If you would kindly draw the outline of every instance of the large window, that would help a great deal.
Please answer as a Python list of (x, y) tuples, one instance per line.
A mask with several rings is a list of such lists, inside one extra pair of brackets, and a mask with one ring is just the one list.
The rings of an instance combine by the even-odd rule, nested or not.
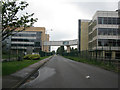
[(12, 38), (11, 41), (15, 41), (26, 42), (34, 42), (36, 40), (34, 39), (16, 39)]
[(120, 29), (116, 28), (98, 28), (98, 35), (120, 35)]
[(36, 34), (29, 34), (17, 33), (19, 34), (15, 34), (14, 36), (27, 37), (36, 37)]
[(18, 46), (23, 47), (25, 47), (32, 46), (33, 48), (34, 44), (11, 44), (11, 46), (18, 47)]
[(99, 39), (98, 42), (98, 46), (114, 46), (112, 47), (120, 46), (120, 40), (112, 39)]
[(110, 24), (119, 25), (120, 24), (120, 20), (119, 22), (120, 18), (114, 17), (98, 17), (98, 24)]

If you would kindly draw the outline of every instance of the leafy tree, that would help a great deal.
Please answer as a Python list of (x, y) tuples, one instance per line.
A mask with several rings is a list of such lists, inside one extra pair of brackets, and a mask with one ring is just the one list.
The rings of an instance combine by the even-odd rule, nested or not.
[[(17, 33), (18, 32), (22, 31), (31, 26), (33, 26), (33, 25), (37, 20), (37, 18), (33, 19), (35, 18), (31, 18), (34, 14), (35, 13), (30, 14), (26, 13), (25, 15), (18, 16), (18, 13), (22, 12), (29, 4), (27, 2), (23, 1), (19, 2), (15, 0), (4, 0), (0, 1), (0, 2), (2, 5), (2, 41), (3, 41), (8, 37), (11, 35), (13, 35)], [(17, 30), (17, 32), (13, 34), (12, 32), (14, 31)]]
[(53, 49), (52, 54), (55, 54), (55, 51)]
[(62, 46), (57, 49), (57, 54), (63, 55), (65, 51), (64, 48), (64, 46)]

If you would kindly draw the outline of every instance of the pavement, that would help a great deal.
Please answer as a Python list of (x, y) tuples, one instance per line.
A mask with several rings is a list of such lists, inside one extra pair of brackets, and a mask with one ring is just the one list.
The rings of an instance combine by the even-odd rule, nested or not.
[[(63, 58), (65, 57), (54, 55), (51, 60), (45, 64), (38, 70), (39, 74), (35, 79), (25, 83), (20, 86), (19, 88), (118, 88), (118, 74), (110, 71), (105, 70), (101, 68), (87, 64), (78, 62), (69, 59)], [(110, 89), (113, 90), (115, 89)]]
[(3, 76), (2, 79), (2, 88), (17, 88), (18, 87), (23, 83), (32, 75), (36, 72), (37, 72), (38, 69), (53, 57), (51, 55), (50, 57), (40, 61), (27, 67), (12, 74), (7, 76)]

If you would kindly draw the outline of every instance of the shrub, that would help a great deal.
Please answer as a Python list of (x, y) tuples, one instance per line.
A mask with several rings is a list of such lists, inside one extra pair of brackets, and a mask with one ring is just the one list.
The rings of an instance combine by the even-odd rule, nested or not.
[(35, 55), (27, 54), (29, 55), (25, 55), (24, 58), (24, 59), (31, 60), (36, 60), (40, 59), (40, 55), (38, 54), (33, 54)]
[(32, 55), (28, 54), (24, 56), (24, 59), (30, 59), (30, 56)]

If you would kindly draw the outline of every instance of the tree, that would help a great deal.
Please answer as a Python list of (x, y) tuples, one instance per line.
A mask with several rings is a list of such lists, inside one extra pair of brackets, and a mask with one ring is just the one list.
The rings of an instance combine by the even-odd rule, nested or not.
[(52, 54), (55, 54), (55, 51), (53, 49)]
[(65, 51), (64, 48), (64, 46), (62, 46), (57, 49), (57, 54), (63, 55)]
[[(19, 13), (24, 10), (25, 10), (25, 8), (30, 4), (26, 3), (28, 2), (22, 1), (19, 3), (18, 1), (14, 0), (2, 0), (4, 1), (0, 1), (0, 2), (2, 5), (2, 41), (3, 41), (8, 37), (17, 33), (21, 31), (23, 31), (27, 28), (31, 26), (33, 26), (33, 25), (37, 20), (37, 18), (33, 19), (35, 18), (31, 18), (34, 14), (35, 13), (30, 14), (26, 13), (25, 15), (21, 15), (19, 18), (18, 13)], [(17, 31), (16, 33), (12, 33), (15, 31)]]

